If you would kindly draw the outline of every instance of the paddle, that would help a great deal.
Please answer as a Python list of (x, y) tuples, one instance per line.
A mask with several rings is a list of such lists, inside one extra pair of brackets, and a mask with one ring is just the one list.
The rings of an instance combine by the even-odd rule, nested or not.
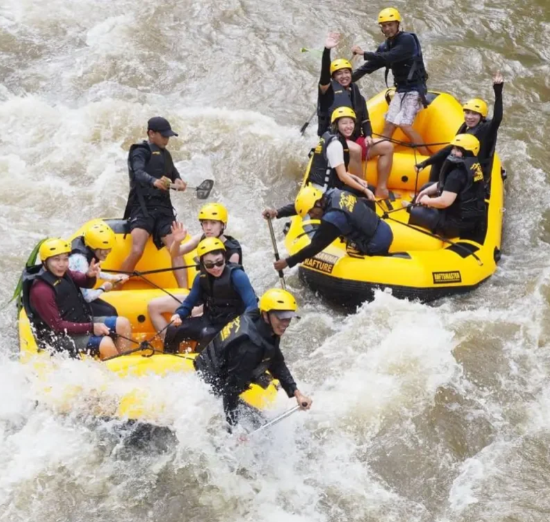
[[(271, 219), (267, 219), (269, 229), (274, 252), (274, 256), (276, 261), (281, 260), (279, 255), (275, 236)], [(278, 273), (282, 289), (286, 291), (286, 283), (284, 277), (283, 271), (279, 269)]]
[[(249, 433), (243, 434), (239, 437), (239, 442), (246, 442), (251, 435), (254, 435), (268, 428), (273, 426), (291, 415), (300, 409), (300, 405), (297, 405), (283, 413)], [(305, 402), (302, 406), (305, 406)]]
[[(195, 190), (197, 198), (203, 200), (208, 198), (212, 189), (214, 185), (214, 180), (206, 179), (200, 185), (196, 187), (187, 187), (187, 189)], [(177, 190), (177, 188), (174, 184), (170, 184), (170, 189)]]

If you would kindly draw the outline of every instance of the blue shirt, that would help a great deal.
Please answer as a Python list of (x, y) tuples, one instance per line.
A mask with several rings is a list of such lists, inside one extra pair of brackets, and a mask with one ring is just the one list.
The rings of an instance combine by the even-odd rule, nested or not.
[[(243, 270), (233, 270), (231, 274), (231, 281), (236, 291), (245, 305), (245, 313), (258, 308), (257, 298), (253, 288), (247, 275)], [(192, 310), (201, 300), (200, 274), (197, 274), (195, 278), (190, 292), (180, 307), (176, 311), (182, 320), (186, 318), (190, 315)]]

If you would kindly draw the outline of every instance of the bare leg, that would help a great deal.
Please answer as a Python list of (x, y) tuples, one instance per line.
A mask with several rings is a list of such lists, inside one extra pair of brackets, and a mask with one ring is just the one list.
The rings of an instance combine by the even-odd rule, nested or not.
[(137, 264), (142, 257), (149, 234), (145, 229), (136, 228), (131, 231), (132, 245), (131, 250), (128, 256), (121, 265), (121, 271), (129, 272), (133, 272)]
[(350, 162), (348, 168), (348, 172), (356, 175), (362, 178), (363, 177), (362, 164), (362, 150), (361, 146), (351, 140), (347, 140), (350, 156)]
[(112, 338), (108, 336), (104, 336), (101, 341), (99, 348), (99, 354), (101, 360), (118, 355), (119, 353), (116, 347)]
[[(158, 332), (166, 328), (168, 322), (163, 314), (168, 314), (173, 315), (180, 304), (176, 300), (169, 296), (162, 296), (164, 297), (159, 297), (152, 300), (148, 303), (148, 314), (155, 329)], [(178, 299), (182, 300), (186, 297), (182, 295), (175, 295)], [(164, 338), (164, 330), (159, 337)]]
[[(174, 276), (176, 279), (179, 288), (188, 288), (187, 273), (186, 269), (174, 270)], [(183, 256), (179, 255), (175, 256), (176, 257), (171, 256), (172, 267), (182, 266), (184, 263)], [(173, 241), (172, 233), (162, 238), (162, 240), (168, 250), (170, 251), (170, 247)]]
[(387, 138), (391, 139), (397, 127), (396, 125), (390, 122), (386, 121), (385, 122), (384, 127), (382, 133), (383, 136)]
[(389, 194), (387, 187), (387, 182), (392, 168), (394, 147), (391, 143), (383, 139), (376, 139), (368, 151), (368, 158), (370, 158), (378, 156), (377, 168), (378, 174), (378, 179), (375, 196), (384, 199), (388, 198)]
[[(423, 140), (419, 133), (410, 125), (401, 125), (400, 128), (403, 132), (409, 139), (413, 143), (418, 144), (423, 143)], [(422, 146), (417, 148), (419, 153), (425, 156), (430, 156), (430, 153), (426, 147)]]
[(132, 347), (132, 343), (127, 339), (131, 338), (132, 331), (132, 327), (130, 321), (126, 317), (122, 317), (118, 316), (116, 322), (116, 333), (124, 337), (118, 337), (115, 342), (115, 346), (119, 353), (123, 353), (127, 351)]

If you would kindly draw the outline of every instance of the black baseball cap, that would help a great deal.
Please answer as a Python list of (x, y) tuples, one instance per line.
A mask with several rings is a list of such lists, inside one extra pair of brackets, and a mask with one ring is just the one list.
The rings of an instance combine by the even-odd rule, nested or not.
[(169, 122), (165, 118), (161, 117), (154, 117), (148, 120), (148, 129), (155, 132), (159, 132), (164, 137), (178, 136), (178, 134), (173, 131)]

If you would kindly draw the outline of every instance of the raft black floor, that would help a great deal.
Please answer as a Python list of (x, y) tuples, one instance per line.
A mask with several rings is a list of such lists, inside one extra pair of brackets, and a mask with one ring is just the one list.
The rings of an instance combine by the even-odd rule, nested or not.
[(347, 309), (354, 309), (363, 303), (374, 299), (374, 290), (390, 288), (393, 296), (400, 299), (419, 300), (425, 303), (431, 302), (446, 297), (467, 293), (477, 288), (483, 281), (475, 285), (469, 286), (422, 288), (415, 288), (392, 285), (382, 285), (341, 279), (326, 275), (300, 266), (299, 271), (300, 279), (330, 303), (341, 306)]

